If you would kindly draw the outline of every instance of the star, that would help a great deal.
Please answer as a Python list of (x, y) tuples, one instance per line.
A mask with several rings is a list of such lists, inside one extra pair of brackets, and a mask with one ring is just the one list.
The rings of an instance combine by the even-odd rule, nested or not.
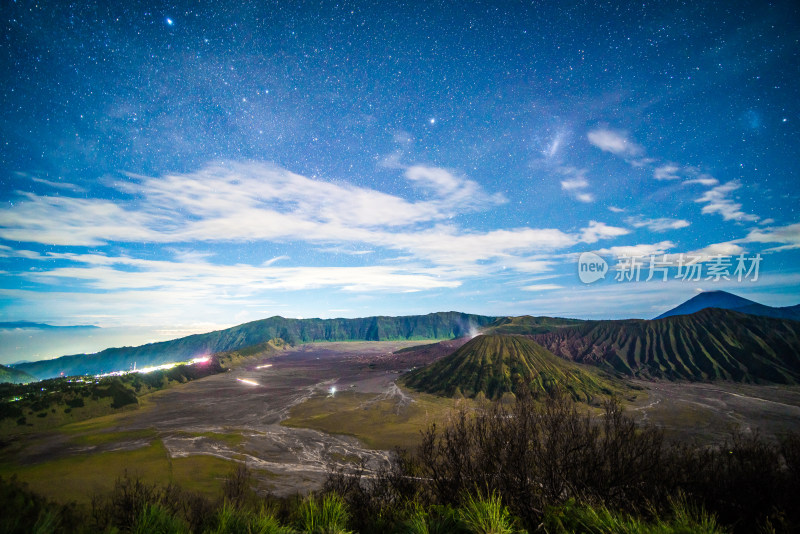
[(173, 26), (174, 24), (174, 20), (169, 17), (168, 16), (165, 20), (166, 24), (170, 26)]

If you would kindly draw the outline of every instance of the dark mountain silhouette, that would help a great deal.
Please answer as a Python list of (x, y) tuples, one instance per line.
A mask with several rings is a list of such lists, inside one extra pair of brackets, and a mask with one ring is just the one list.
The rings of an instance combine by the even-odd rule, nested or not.
[(658, 319), (679, 315), (688, 315), (707, 308), (717, 308), (738, 311), (742, 313), (777, 318), (800, 320), (800, 305), (785, 307), (775, 307), (767, 306), (725, 291), (704, 291), (676, 307), (656, 317)]

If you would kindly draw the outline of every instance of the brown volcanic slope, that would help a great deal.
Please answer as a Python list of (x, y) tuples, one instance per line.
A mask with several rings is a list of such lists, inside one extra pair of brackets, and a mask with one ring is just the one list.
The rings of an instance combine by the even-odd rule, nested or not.
[(728, 380), (754, 383), (769, 382), (788, 384), (800, 384), (800, 322), (745, 314), (728, 310), (708, 308), (690, 315), (674, 316), (656, 320), (588, 321), (580, 325), (567, 327), (530, 337), (557, 355), (577, 362), (597, 365), (606, 370), (634, 377), (700, 380)]
[(479, 335), (448, 356), (404, 376), (402, 382), (409, 387), (437, 395), (454, 396), (458, 390), (466, 397), (474, 397), (480, 393), (495, 400), (508, 392), (519, 394), (524, 388), (536, 395), (550, 393), (558, 389), (564, 390), (576, 400), (589, 401), (599, 396), (611, 396), (618, 388), (611, 383), (612, 379), (602, 378), (594, 369), (583, 369), (578, 365), (555, 356), (546, 349), (528, 338), (514, 335)]

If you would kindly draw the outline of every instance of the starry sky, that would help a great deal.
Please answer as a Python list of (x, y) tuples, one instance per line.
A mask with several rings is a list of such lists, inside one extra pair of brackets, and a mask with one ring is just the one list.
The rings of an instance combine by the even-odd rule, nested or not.
[[(0, 320), (144, 328), (155, 337), (222, 327), (270, 316), (323, 317), (414, 314), (450, 310), (497, 315), (555, 315), (588, 318), (652, 317), (703, 290), (724, 289), (774, 306), (800, 303), (800, 89), (800, 6), (795, 2), (242, 2), (37, 2), (18, 0), (2, 7), (0, 176)], [(615, 281), (613, 275), (590, 285), (577, 279), (577, 255), (593, 250), (612, 265), (621, 256), (697, 254), (707, 263), (717, 256), (761, 255), (759, 279)]]

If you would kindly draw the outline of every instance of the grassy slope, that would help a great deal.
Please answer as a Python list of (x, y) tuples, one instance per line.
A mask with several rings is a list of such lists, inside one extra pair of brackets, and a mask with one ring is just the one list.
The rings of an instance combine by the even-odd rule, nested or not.
[(453, 312), (440, 312), (421, 316), (387, 317), (382, 316), (356, 319), (290, 319), (277, 317), (256, 321), (219, 331), (189, 336), (175, 340), (139, 346), (107, 349), (96, 354), (66, 356), (52, 360), (21, 364), (20, 369), (41, 378), (57, 376), (62, 372), (68, 375), (93, 374), (111, 370), (126, 369), (136, 362), (139, 367), (171, 361), (190, 359), (202, 355), (234, 350), (259, 344), (278, 337), (291, 344), (320, 341), (439, 339), (463, 336), (473, 327), (480, 328), (492, 322), (496, 318)]
[(535, 317), (527, 316), (507, 317), (499, 318), (482, 331), (486, 334), (503, 334), (526, 335), (539, 334), (554, 331), (562, 327), (578, 325), (583, 323), (584, 320), (563, 318), (541, 317)]
[(280, 424), (291, 427), (309, 428), (333, 434), (351, 435), (358, 438), (369, 447), (376, 449), (389, 450), (397, 446), (412, 447), (418, 444), (421, 431), (434, 421), (441, 421), (455, 406), (454, 400), (423, 394), (414, 394), (414, 402), (404, 406), (399, 405), (396, 398), (378, 400), (375, 395), (363, 393), (344, 391), (333, 396), (317, 395), (292, 408), (288, 418)]
[(453, 396), (458, 388), (464, 396), (473, 397), (482, 391), (488, 398), (499, 398), (506, 392), (518, 393), (526, 386), (535, 394), (545, 393), (557, 387), (564, 388), (577, 400), (589, 401), (599, 396), (612, 395), (620, 386), (613, 385), (609, 379), (598, 376), (593, 370), (583, 369), (577, 365), (557, 357), (541, 346), (527, 338), (508, 335), (483, 335), (475, 338), (454, 353), (424, 368), (411, 372), (402, 379), (404, 384), (415, 389), (438, 395)]
[(36, 380), (35, 377), (23, 371), (13, 368), (1, 365), (0, 366), (0, 383), (28, 383)]
[(221, 479), (232, 470), (233, 462), (210, 456), (200, 455), (171, 459), (160, 440), (154, 439), (148, 446), (131, 450), (113, 451), (90, 454), (80, 454), (40, 463), (22, 466), (11, 463), (0, 463), (0, 476), (6, 477), (14, 475), (26, 483), (37, 493), (61, 502), (75, 501), (88, 504), (93, 495), (108, 493), (113, 487), (115, 481), (127, 472), (131, 476), (139, 476), (146, 482), (163, 484), (174, 482), (185, 488), (195, 490), (213, 496), (218, 495)]
[(531, 337), (555, 354), (577, 362), (596, 364), (608, 370), (631, 376), (699, 380), (729, 380), (758, 383), (767, 382), (790, 384), (800, 383), (800, 322), (748, 315), (732, 311), (709, 308), (691, 315), (675, 316), (657, 320), (589, 321), (578, 325)]

